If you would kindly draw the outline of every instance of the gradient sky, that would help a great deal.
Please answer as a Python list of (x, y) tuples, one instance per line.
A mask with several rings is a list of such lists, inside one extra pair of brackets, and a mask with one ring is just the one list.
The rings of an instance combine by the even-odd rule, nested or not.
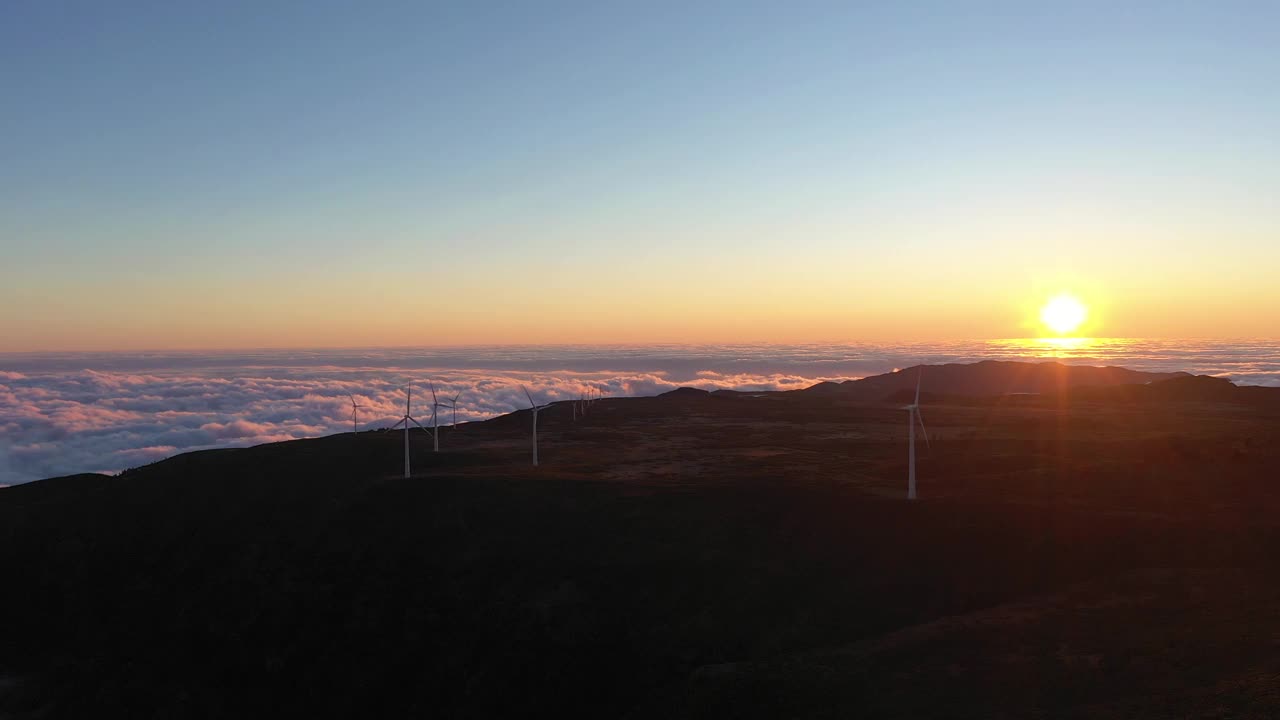
[(1280, 6), (1273, 2), (999, 3), (669, 3), (72, 2), (13, 0), (0, 8), (0, 351), (95, 349), (569, 342), (911, 340), (1035, 335), (1038, 305), (1055, 292), (1072, 290), (1091, 305), (1091, 334), (1156, 337), (1280, 337)]

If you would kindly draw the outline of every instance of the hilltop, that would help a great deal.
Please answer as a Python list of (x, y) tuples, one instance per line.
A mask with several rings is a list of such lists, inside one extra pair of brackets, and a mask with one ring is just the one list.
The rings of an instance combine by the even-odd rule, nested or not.
[(528, 467), (528, 411), (444, 430), (438, 455), (424, 432), (413, 432), (414, 477), (401, 478), (403, 434), (381, 431), (184, 454), (114, 477), (80, 475), (0, 489), (0, 555), (10, 590), (0, 596), (0, 715), (19, 718), (124, 715), (135, 717), (355, 716), (828, 717), (1143, 717), (1274, 714), (1280, 668), (1269, 639), (1280, 634), (1276, 557), (1280, 556), (1280, 390), (1236, 387), (1222, 380), (1178, 374), (1156, 378), (1116, 368), (1058, 370), (984, 364), (925, 368), (925, 416), (932, 442), (920, 455), (920, 502), (905, 503), (905, 416), (897, 399), (916, 385), (912, 369), (822, 390), (741, 394), (679, 390), (657, 398), (604, 398), (575, 423), (568, 407), (552, 407), (539, 417), (541, 468)]
[(847, 397), (878, 399), (900, 390), (914, 390), (918, 381), (930, 392), (942, 395), (993, 396), (1015, 394), (1057, 395), (1082, 388), (1145, 384), (1190, 376), (1184, 372), (1146, 372), (1117, 367), (1097, 367), (1048, 362), (1035, 363), (990, 360), (967, 364), (946, 364), (910, 367), (899, 371), (836, 384), (827, 383), (809, 388), (809, 392), (838, 393)]

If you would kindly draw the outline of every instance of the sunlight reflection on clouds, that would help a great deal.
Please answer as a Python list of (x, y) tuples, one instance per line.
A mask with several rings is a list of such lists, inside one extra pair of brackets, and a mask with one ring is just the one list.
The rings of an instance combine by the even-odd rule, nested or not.
[(527, 385), (539, 401), (571, 399), (591, 389), (613, 396), (655, 395), (686, 384), (704, 389), (795, 390), (821, 381), (851, 379), (920, 363), (965, 362), (983, 359), (1051, 359), (1074, 363), (1124, 366), (1146, 370), (1180, 370), (1226, 376), (1241, 384), (1280, 385), (1280, 343), (1269, 341), (1209, 342), (1094, 339), (1069, 341), (1007, 340), (982, 342), (885, 345), (551, 346), (222, 352), (13, 354), (0, 356), (0, 485), (74, 472), (122, 470), (192, 449), (242, 446), (351, 430), (349, 393), (362, 405), (361, 427), (388, 427), (403, 410), (403, 386), (414, 383), (416, 397), (425, 398), (428, 379), (445, 396), (460, 394), (458, 421), (485, 419), (526, 405), (520, 385)]

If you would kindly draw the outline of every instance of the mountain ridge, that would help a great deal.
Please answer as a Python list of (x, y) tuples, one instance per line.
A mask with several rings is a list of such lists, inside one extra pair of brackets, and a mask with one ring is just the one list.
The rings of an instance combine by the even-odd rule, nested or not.
[[(1143, 385), (1073, 387), (1070, 396), (943, 397), (924, 412), (932, 443), (918, 458), (920, 501), (905, 502), (906, 415), (882, 396), (848, 403), (824, 393), (677, 393), (669, 397), (604, 398), (576, 418), (563, 404), (539, 418), (540, 467), (530, 467), (529, 410), (442, 429), (438, 454), (427, 432), (409, 433), (414, 474), (403, 478), (404, 434), (399, 430), (352, 433), (180, 455), (112, 477), (79, 474), (0, 490), (0, 562), (12, 591), (0, 594), (0, 615), (18, 620), (0, 628), (0, 669), (20, 679), (15, 690), (0, 686), (0, 717), (252, 717), (267, 709), (290, 716), (575, 717), (756, 717), (1159, 716), (1173, 706), (1200, 717), (1220, 710), (1223, 683), (1259, 676), (1248, 688), (1266, 699), (1271, 641), (1280, 631), (1273, 605), (1280, 583), (1271, 566), (1280, 546), (1277, 413), (1215, 400), (1279, 393), (1191, 375)], [(1035, 692), (1010, 695), (1032, 668)], [(915, 393), (909, 371), (892, 393)]]
[(1039, 362), (984, 360), (973, 363), (953, 363), (913, 366), (897, 371), (844, 382), (833, 386), (824, 382), (803, 391), (869, 399), (878, 398), (903, 389), (914, 390), (918, 381), (922, 390), (945, 395), (970, 395), (1053, 394), (1085, 387), (1141, 384), (1192, 376), (1184, 371), (1166, 372), (1141, 371), (1117, 366), (1072, 365), (1054, 361)]

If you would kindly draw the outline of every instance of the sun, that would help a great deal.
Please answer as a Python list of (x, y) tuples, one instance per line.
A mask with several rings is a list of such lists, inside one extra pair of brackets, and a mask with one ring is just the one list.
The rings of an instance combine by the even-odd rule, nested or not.
[(1040, 315), (1041, 321), (1051, 330), (1060, 335), (1067, 335), (1079, 329), (1086, 319), (1089, 311), (1080, 300), (1070, 294), (1064, 293), (1051, 298), (1047, 304), (1042, 308)]

